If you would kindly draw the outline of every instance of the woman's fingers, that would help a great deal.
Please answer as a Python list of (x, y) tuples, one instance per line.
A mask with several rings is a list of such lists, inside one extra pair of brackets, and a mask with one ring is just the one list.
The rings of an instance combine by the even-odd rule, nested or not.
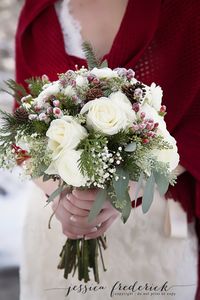
[[(81, 209), (89, 210), (90, 211), (93, 204), (96, 198), (97, 194), (97, 190), (96, 189), (94, 193), (93, 191), (91, 196), (91, 193), (88, 191), (82, 191), (76, 190), (78, 191), (77, 193), (73, 192), (71, 193), (73, 194), (69, 194), (66, 196), (69, 201), (75, 206)], [(109, 200), (106, 200), (103, 206), (102, 205), (102, 209), (105, 208), (109, 208), (113, 207)], [(88, 200), (87, 201), (86, 196), (88, 196), (90, 200)], [(83, 196), (81, 196), (83, 198), (79, 198), (82, 193), (83, 193)]]
[(119, 213), (112, 205), (107, 199), (101, 211), (95, 219), (90, 223), (88, 221), (88, 216), (97, 194), (98, 190), (80, 190), (76, 189), (73, 193), (65, 195), (60, 199), (55, 199), (52, 205), (53, 210), (55, 211), (55, 215), (57, 219), (61, 222), (63, 233), (70, 238), (77, 239), (86, 236), (89, 238), (95, 238), (103, 234), (106, 230), (113, 222), (119, 214)]
[(85, 200), (77, 198), (74, 194), (68, 194), (66, 197), (73, 205), (81, 209), (88, 210), (90, 210), (93, 204), (93, 201)]
[(88, 216), (83, 217), (83, 216), (72, 215), (74, 216), (71, 219), (74, 223), (77, 226), (86, 228), (89, 227), (89, 228), (92, 227), (98, 226), (98, 225), (103, 223), (107, 220), (112, 216), (116, 214), (117, 216), (118, 214), (118, 212), (113, 208), (109, 209), (103, 209), (95, 219), (90, 223), (88, 221)]
[(94, 201), (97, 195), (98, 191), (98, 189), (88, 189), (86, 190), (74, 189), (72, 192), (73, 195), (77, 198), (81, 200), (92, 201)]
[(105, 232), (112, 224), (116, 219), (117, 217), (117, 215), (114, 215), (102, 224), (101, 225), (97, 230), (96, 232), (92, 232), (88, 234), (85, 235), (85, 239), (94, 239), (104, 234)]
[(89, 212), (89, 210), (81, 209), (73, 204), (73, 202), (70, 202), (66, 197), (62, 199), (61, 198), (61, 203), (66, 210), (70, 213), (74, 215), (80, 216), (84, 217), (82, 216), (88, 216)]
[(70, 232), (71, 234), (78, 235), (83, 235), (87, 234), (91, 232), (95, 232), (97, 229), (97, 228), (93, 226), (89, 226), (81, 227), (79, 225), (72, 221), (71, 220), (72, 215), (66, 210), (60, 209), (59, 208), (56, 212), (56, 216), (59, 221), (60, 221), (62, 225), (63, 232), (65, 235), (65, 232)]

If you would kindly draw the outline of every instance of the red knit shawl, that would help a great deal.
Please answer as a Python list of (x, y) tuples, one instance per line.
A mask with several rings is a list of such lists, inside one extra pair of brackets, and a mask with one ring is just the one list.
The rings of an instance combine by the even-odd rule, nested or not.
[[(149, 1), (143, 0), (129, 0), (127, 8), (119, 29), (109, 53), (104, 56), (107, 60), (111, 68), (120, 67), (133, 68), (136, 72), (137, 78), (148, 85), (154, 81), (164, 89), (164, 103), (167, 107), (166, 121), (170, 132), (177, 140), (180, 156), (180, 163), (189, 171), (179, 177), (177, 185), (169, 190), (174, 198), (179, 201), (188, 213), (189, 219), (193, 216), (200, 217), (200, 161), (199, 157), (200, 139), (200, 128), (199, 124), (200, 116), (200, 58), (199, 54), (200, 46), (200, 1), (192, 0), (153, 0)], [(75, 64), (81, 66), (86, 64), (85, 60), (66, 54), (62, 32), (54, 7), (55, 0), (27, 0), (20, 16), (16, 39), (16, 77), (18, 82), (23, 83), (26, 78), (46, 74), (52, 79), (56, 78), (57, 73), (64, 72), (68, 69), (74, 69)]]

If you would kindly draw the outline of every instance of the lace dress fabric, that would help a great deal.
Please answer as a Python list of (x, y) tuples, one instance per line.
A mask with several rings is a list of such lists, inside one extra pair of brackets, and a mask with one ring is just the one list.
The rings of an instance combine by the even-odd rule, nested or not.
[[(197, 281), (197, 240), (194, 228), (194, 223), (189, 224), (187, 238), (171, 238), (164, 235), (164, 221), (167, 208), (167, 201), (155, 191), (154, 201), (150, 210), (146, 215), (142, 215), (141, 207), (134, 208), (126, 225), (123, 225), (119, 218), (115, 222), (107, 232), (108, 248), (105, 252), (105, 262), (108, 270), (104, 273), (100, 267), (101, 286), (106, 288), (95, 292), (78, 292), (77, 290), (71, 291), (67, 298), (75, 300), (96, 300), (109, 299), (111, 290), (114, 284), (118, 281), (125, 285), (133, 285), (136, 281), (140, 284), (152, 284), (160, 286), (167, 282), (169, 286), (175, 286), (169, 291), (174, 293), (173, 300), (194, 300)], [(54, 218), (52, 224), (52, 229), (48, 231), (47, 224), (52, 211), (50, 206), (44, 208), (45, 198), (45, 194), (34, 185), (32, 186), (28, 200), (26, 221), (24, 225), (24, 251), (22, 259), (21, 276), (21, 295), (20, 300), (64, 300), (68, 287), (80, 286), (80, 284), (75, 278), (63, 279), (63, 271), (57, 269), (59, 253), (66, 239), (62, 232), (60, 223)], [(62, 29), (66, 52), (71, 55), (80, 57), (84, 57), (81, 47), (82, 41), (80, 24), (73, 17), (69, 9), (69, 0), (64, 0), (56, 3), (56, 10)], [(128, 299), (146, 300), (149, 299), (155, 300), (159, 299), (168, 300), (171, 296), (166, 293), (162, 296), (147, 294), (138, 295), (135, 291)], [(113, 299), (127, 299), (127, 294), (122, 291), (120, 295), (114, 294)], [(92, 281), (86, 285), (88, 289), (97, 285)]]

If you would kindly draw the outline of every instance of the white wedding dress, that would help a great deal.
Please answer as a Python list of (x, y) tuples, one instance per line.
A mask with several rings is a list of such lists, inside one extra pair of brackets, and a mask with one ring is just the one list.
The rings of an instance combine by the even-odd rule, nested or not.
[[(60, 223), (54, 217), (51, 230), (48, 229), (48, 221), (52, 211), (50, 205), (44, 208), (46, 198), (43, 192), (33, 184), (30, 184), (29, 195), (27, 199), (27, 207), (23, 233), (23, 250), (21, 269), (21, 291), (20, 300), (64, 300), (68, 291), (67, 299), (96, 300), (109, 299), (112, 295), (112, 299), (134, 299), (143, 300), (150, 299), (194, 300), (197, 282), (197, 267), (198, 259), (197, 240), (194, 228), (194, 223), (186, 224), (186, 216), (180, 206), (172, 200), (168, 202), (155, 191), (154, 200), (150, 211), (144, 216), (140, 207), (133, 209), (130, 218), (125, 226), (119, 218), (107, 232), (108, 248), (104, 253), (107, 272), (102, 272), (100, 262), (100, 275), (101, 281), (100, 286), (93, 281), (85, 284), (76, 280), (76, 276), (67, 280), (63, 279), (63, 271), (57, 269), (60, 251), (66, 239), (62, 232)], [(79, 23), (73, 19), (68, 7), (69, 0), (57, 2), (56, 8), (63, 32), (67, 53), (83, 57), (81, 46), (81, 29)], [(168, 292), (165, 285), (162, 291), (158, 289), (149, 291), (146, 285), (161, 288), (166, 281), (168, 286)], [(167, 229), (167, 220), (169, 229), (167, 236), (164, 230), (164, 224)], [(138, 290), (139, 285), (147, 289)]]

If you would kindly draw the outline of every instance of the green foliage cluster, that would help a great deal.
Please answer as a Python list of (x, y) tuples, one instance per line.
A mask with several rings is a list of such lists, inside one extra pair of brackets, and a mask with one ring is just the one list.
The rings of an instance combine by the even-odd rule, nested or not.
[[(87, 175), (90, 178), (98, 179), (97, 168), (100, 168), (99, 163), (101, 163), (98, 159), (98, 154), (102, 152), (103, 148), (107, 145), (107, 138), (101, 134), (97, 133), (93, 131), (94, 132), (90, 132), (89, 136), (81, 141), (78, 147), (78, 148), (83, 150), (80, 157), (79, 166), (80, 170), (83, 175)], [(95, 159), (94, 157), (95, 154)]]

